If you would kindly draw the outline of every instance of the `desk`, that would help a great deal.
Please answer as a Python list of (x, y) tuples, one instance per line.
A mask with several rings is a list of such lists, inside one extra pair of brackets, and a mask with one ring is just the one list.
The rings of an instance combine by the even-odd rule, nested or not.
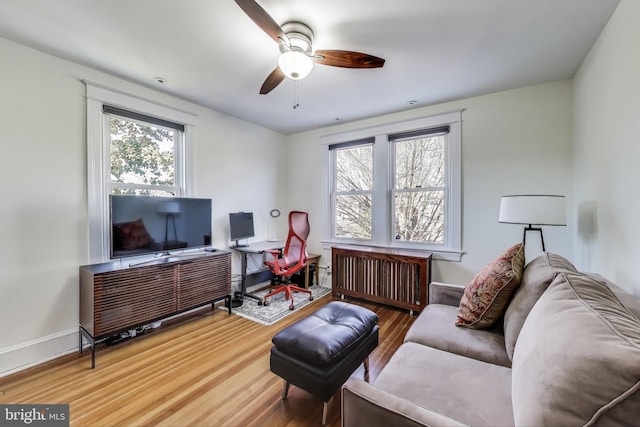
[(319, 286), (319, 262), (321, 255), (315, 254), (309, 254), (307, 259), (307, 263), (305, 267), (305, 280), (304, 284), (306, 289), (310, 288), (309, 287), (309, 271), (312, 264), (315, 266), (315, 284)]
[(247, 246), (235, 247), (231, 248), (241, 254), (241, 291), (236, 293), (234, 300), (232, 302), (232, 306), (237, 306), (242, 305), (242, 301), (246, 297), (254, 299), (261, 305), (262, 299), (246, 292), (247, 286), (263, 282), (271, 279), (272, 275), (270, 270), (266, 268), (257, 271), (247, 275), (247, 258), (248, 254), (263, 254), (267, 251), (272, 250), (278, 250), (284, 248), (286, 242), (280, 241), (264, 241), (257, 242)]

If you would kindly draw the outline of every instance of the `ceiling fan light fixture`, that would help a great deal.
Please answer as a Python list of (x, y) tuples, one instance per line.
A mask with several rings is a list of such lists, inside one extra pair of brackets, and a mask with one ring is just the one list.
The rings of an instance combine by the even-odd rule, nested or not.
[(359, 52), (344, 50), (316, 50), (314, 53), (313, 44), (314, 33), (309, 26), (299, 21), (289, 21), (280, 25), (254, 0), (234, 0), (238, 5), (256, 25), (278, 44), (281, 54), (278, 60), (278, 65), (267, 77), (260, 89), (259, 94), (264, 95), (270, 92), (286, 78), (294, 79), (294, 108), (298, 108), (298, 80), (305, 78), (311, 71), (316, 63), (327, 66), (362, 69), (367, 68), (382, 68), (386, 60), (375, 56)]
[(278, 60), (278, 65), (280, 69), (284, 74), (287, 77), (294, 80), (299, 80), (304, 78), (309, 75), (309, 74), (313, 68), (314, 63), (311, 57), (302, 52), (295, 49), (293, 49), (281, 54)]

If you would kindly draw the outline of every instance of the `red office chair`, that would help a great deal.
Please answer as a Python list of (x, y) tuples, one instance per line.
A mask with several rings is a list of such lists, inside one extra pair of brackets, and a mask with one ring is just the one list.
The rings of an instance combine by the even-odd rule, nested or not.
[(308, 219), (308, 212), (292, 211), (289, 214), (289, 232), (284, 250), (281, 254), (280, 251), (267, 251), (274, 257), (273, 261), (264, 261), (274, 275), (279, 276), (283, 278), (283, 283), (279, 285), (271, 285), (272, 289), (264, 298), (263, 304), (268, 305), (268, 298), (281, 292), (285, 292), (285, 298), (290, 300), (289, 310), (294, 310), (294, 303), (293, 296), (294, 292), (301, 292), (309, 294), (309, 300), (313, 301), (312, 291), (290, 284), (290, 279), (293, 274), (306, 267), (308, 255), (306, 251), (306, 241), (308, 237), (310, 229)]

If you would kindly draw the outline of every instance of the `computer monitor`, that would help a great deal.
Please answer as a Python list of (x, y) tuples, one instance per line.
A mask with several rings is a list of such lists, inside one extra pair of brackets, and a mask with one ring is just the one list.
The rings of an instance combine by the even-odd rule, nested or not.
[(236, 213), (229, 213), (230, 230), (231, 240), (236, 242), (234, 247), (245, 247), (249, 244), (240, 244), (239, 241), (245, 239), (255, 236), (254, 230), (253, 213), (251, 212), (238, 212)]

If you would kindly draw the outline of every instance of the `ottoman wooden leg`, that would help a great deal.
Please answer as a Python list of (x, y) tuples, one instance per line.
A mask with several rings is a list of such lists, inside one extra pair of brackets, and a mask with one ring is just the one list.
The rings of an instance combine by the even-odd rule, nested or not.
[(282, 396), (282, 400), (285, 400), (287, 397), (290, 384), (289, 381), (285, 380), (283, 380)]
[(369, 357), (366, 357), (364, 361), (363, 360), (364, 368), (364, 380), (367, 382), (369, 382)]
[(333, 399), (333, 397), (328, 401), (323, 402), (322, 422), (322, 425), (326, 425), (326, 421), (328, 409), (328, 405)]

